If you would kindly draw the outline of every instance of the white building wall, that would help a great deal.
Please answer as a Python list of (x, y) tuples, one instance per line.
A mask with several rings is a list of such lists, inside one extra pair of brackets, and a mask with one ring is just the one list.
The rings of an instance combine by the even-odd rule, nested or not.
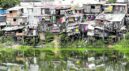
[(120, 2), (120, 3), (124, 2), (128, 2), (128, 0), (118, 0), (115, 2)]

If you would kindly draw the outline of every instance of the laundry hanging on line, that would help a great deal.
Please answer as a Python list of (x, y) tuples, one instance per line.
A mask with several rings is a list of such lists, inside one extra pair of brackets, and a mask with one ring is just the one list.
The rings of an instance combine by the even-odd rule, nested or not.
[(106, 7), (104, 11), (107, 12), (112, 12), (113, 10), (113, 6), (109, 6), (107, 7)]

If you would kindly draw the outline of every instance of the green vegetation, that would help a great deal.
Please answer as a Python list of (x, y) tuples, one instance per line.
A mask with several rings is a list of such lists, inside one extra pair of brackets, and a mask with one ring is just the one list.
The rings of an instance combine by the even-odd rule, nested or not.
[(115, 0), (108, 0), (109, 3), (115, 3), (117, 1)]
[(113, 47), (109, 48), (107, 44), (106, 46), (105, 43), (101, 40), (97, 40), (93, 43), (87, 43), (83, 40), (82, 39), (71, 41), (68, 40), (68, 37), (64, 37), (64, 35), (60, 35), (61, 39), (61, 45), (60, 43), (61, 48), (54, 48), (54, 44), (52, 40), (54, 39), (53, 34), (49, 33), (47, 33), (46, 35), (47, 40), (44, 48), (33, 48), (33, 46), (21, 45), (17, 45), (17, 47), (14, 41), (14, 39), (13, 41), (11, 37), (9, 37), (5, 38), (3, 42), (3, 39), (4, 38), (0, 38), (1, 43), (0, 41), (1, 48), (1, 49), (0, 51), (5, 50), (11, 49), (10, 46), (11, 48), (12, 46), (12, 50), (27, 51), (32, 49), (34, 50), (38, 50), (42, 52), (46, 51), (46, 50), (54, 52), (57, 50), (60, 51), (80, 51), (82, 52), (87, 50), (91, 50), (96, 51), (100, 53), (106, 50), (109, 51), (107, 50), (111, 51), (109, 50), (115, 50), (119, 51), (123, 53), (128, 53), (129, 49), (128, 46), (129, 48), (129, 43), (128, 45), (129, 39), (129, 34), (126, 35), (126, 39), (124, 39), (118, 42), (113, 45), (110, 45)]
[(20, 3), (20, 0), (0, 0), (0, 7), (1, 7), (6, 9), (14, 6)]

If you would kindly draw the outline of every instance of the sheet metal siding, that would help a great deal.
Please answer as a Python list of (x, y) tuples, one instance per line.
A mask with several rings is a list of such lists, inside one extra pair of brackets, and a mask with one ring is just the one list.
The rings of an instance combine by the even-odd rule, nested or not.
[(6, 22), (6, 16), (0, 16), (0, 22)]

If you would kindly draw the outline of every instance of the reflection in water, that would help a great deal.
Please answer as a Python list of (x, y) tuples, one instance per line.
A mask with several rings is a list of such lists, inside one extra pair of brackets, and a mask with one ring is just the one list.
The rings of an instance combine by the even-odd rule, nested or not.
[(109, 65), (105, 66), (105, 71), (125, 71), (125, 66), (121, 64), (107, 64)]
[(116, 62), (112, 63), (102, 64), (98, 66), (97, 64), (96, 67), (97, 68), (92, 69), (82, 65), (78, 65), (75, 63), (71, 61), (65, 61), (61, 62), (59, 61), (55, 62), (54, 60), (54, 62), (52, 61), (50, 62), (46, 62), (42, 63), (42, 67), (40, 66), (42, 69), (39, 70), (43, 71), (47, 71), (45, 70), (49, 71), (47, 70), (51, 71), (55, 70), (53, 71), (128, 71), (125, 66), (126, 65), (124, 65), (120, 63), (114, 63)]
[(100, 56), (96, 54), (96, 55), (91, 57), (91, 56), (82, 57), (76, 56), (70, 58), (64, 59), (57, 59), (54, 61), (55, 60), (46, 61), (42, 61), (38, 63), (40, 63), (39, 66), (41, 68), (40, 71), (129, 71), (129, 69), (126, 68), (129, 68), (129, 64), (128, 59), (127, 61), (123, 55), (116, 55), (113, 53), (115, 55), (112, 55), (112, 54), (108, 56), (109, 55), (100, 55)]

